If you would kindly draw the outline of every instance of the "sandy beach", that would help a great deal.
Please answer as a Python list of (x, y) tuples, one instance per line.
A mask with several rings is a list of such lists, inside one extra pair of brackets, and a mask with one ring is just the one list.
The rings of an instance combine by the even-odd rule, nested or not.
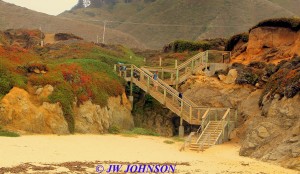
[[(96, 173), (96, 166), (103, 165), (106, 171), (110, 164), (120, 164), (124, 165), (149, 163), (154, 164), (163, 164), (168, 163), (177, 164), (175, 173), (205, 173), (209, 174), (226, 173), (236, 173), (255, 174), (259, 173), (270, 174), (291, 174), (298, 173), (297, 171), (286, 169), (275, 165), (244, 157), (238, 156), (239, 146), (237, 143), (228, 143), (215, 146), (203, 152), (198, 153), (187, 149), (181, 153), (179, 149), (183, 142), (177, 142), (168, 138), (144, 136), (128, 137), (120, 135), (75, 135), (67, 136), (45, 135), (34, 135), (30, 136), (24, 136), (17, 138), (12, 138), (0, 137), (0, 173), (11, 172), (15, 171), (18, 173)], [(176, 142), (173, 144), (167, 144), (163, 142), (169, 140)]]

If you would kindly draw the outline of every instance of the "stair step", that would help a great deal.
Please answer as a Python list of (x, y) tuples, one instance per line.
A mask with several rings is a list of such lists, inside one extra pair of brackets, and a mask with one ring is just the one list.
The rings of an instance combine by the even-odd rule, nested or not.
[(189, 148), (190, 150), (197, 151), (201, 151), (209, 148), (211, 146), (204, 146), (199, 149), (200, 148)]

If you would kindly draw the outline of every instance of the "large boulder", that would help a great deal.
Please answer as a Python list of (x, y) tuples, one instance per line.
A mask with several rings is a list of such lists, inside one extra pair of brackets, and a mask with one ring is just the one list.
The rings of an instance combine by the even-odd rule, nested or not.
[(0, 101), (0, 125), (2, 125), (9, 129), (17, 131), (32, 133), (37, 133), (60, 134), (69, 134), (67, 123), (64, 118), (63, 111), (58, 103), (52, 104), (45, 102), (38, 106), (30, 99), (31, 97), (28, 92), (19, 88), (15, 87)]
[(232, 69), (228, 72), (227, 76), (220, 74), (219, 77), (220, 80), (227, 84), (234, 84), (236, 79), (237, 79), (238, 75), (237, 71), (236, 69)]

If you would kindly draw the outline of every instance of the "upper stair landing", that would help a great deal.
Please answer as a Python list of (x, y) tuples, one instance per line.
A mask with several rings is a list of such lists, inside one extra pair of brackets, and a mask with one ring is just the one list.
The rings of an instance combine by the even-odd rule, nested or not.
[[(157, 72), (160, 74), (160, 78), (166, 83), (169, 85), (176, 86), (176, 90), (178, 85), (179, 84), (180, 84), (188, 79), (191, 75), (200, 70), (206, 69), (205, 70), (209, 69), (214, 72), (213, 73), (220, 68), (222, 68), (227, 67), (228, 63), (225, 63), (227, 59), (229, 63), (230, 58), (231, 52), (225, 51), (212, 50), (208, 50), (204, 52), (201, 52), (190, 58), (178, 66), (175, 63), (175, 67), (161, 67), (163, 66), (155, 67), (144, 66), (140, 68), (142, 69), (151, 72)], [(225, 59), (226, 55), (230, 56), (229, 57), (229, 58)]]

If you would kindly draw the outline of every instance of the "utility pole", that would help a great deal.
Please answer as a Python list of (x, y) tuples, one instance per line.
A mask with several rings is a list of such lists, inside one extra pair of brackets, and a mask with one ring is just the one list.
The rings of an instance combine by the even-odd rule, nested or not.
[(41, 43), (40, 44), (42, 48), (44, 44), (43, 45), (43, 40), (42, 27), (40, 25), (40, 35)]
[(103, 28), (104, 26), (103, 31), (103, 38), (102, 43), (105, 44), (105, 39), (106, 25), (107, 21), (104, 21), (104, 25)]

